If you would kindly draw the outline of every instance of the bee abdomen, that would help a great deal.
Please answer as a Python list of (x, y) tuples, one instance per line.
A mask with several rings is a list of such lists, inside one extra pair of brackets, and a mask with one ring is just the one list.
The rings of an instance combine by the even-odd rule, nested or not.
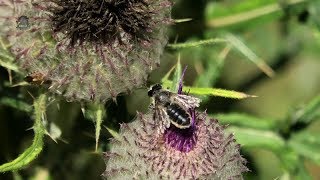
[(180, 105), (175, 104), (171, 104), (167, 106), (167, 113), (170, 118), (174, 123), (175, 124), (179, 126), (179, 128), (186, 128), (190, 126), (190, 120), (189, 116), (186, 111), (179, 106)]

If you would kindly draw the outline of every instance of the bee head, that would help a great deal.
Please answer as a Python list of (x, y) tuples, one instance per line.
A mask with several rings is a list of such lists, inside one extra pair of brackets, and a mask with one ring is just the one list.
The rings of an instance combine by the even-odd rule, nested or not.
[(158, 91), (162, 89), (162, 86), (160, 84), (156, 84), (152, 86), (148, 92), (148, 96), (151, 97)]

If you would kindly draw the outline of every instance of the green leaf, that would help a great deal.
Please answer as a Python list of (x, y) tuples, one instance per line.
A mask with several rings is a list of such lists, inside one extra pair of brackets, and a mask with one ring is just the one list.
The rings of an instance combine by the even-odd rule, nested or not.
[(118, 132), (116, 132), (116, 131), (105, 126), (104, 126), (107, 130), (112, 136), (113, 137), (117, 140), (119, 140), (120, 142), (121, 138)]
[(292, 173), (294, 177), (293, 178), (293, 179), (298, 180), (311, 180), (313, 179), (311, 175), (310, 175), (308, 171), (305, 167), (303, 163), (299, 162), (298, 168), (297, 169), (295, 173)]
[(276, 155), (278, 156), (280, 160), (282, 165), (284, 168), (285, 169), (290, 172), (290, 175), (292, 175), (297, 172), (296, 171), (298, 167), (301, 163), (300, 157), (299, 156), (293, 149), (286, 147), (285, 147), (278, 151)]
[(269, 0), (252, 0), (248, 1), (232, 1), (235, 3), (226, 3), (224, 4), (220, 2), (215, 2), (209, 3), (207, 7), (205, 12), (205, 16), (207, 21), (207, 26), (212, 28), (231, 27), (243, 27), (247, 28), (252, 25), (264, 23), (268, 22), (272, 20), (281, 18), (285, 14), (284, 9), (292, 8), (297, 6), (301, 6), (303, 2), (304, 3), (308, 2), (308, 0), (289, 0), (285, 1)]
[(28, 148), (20, 155), (14, 160), (10, 162), (4, 164), (0, 166), (0, 172), (12, 171), (21, 169), (22, 168), (27, 165), (37, 157), (42, 150), (43, 148), (44, 142), (43, 144), (43, 139), (45, 132), (45, 127), (44, 127), (42, 122), (45, 117), (46, 105), (46, 96), (44, 95), (40, 95), (38, 99), (34, 101), (34, 116), (35, 122), (33, 128), (35, 134), (32, 145)]
[(231, 34), (227, 34), (226, 37), (233, 46), (235, 48), (240, 52), (249, 60), (252, 62), (259, 68), (267, 75), (270, 77), (272, 77), (274, 76), (274, 72), (271, 68), (271, 67), (266, 64), (263, 59), (259, 57), (249, 48), (237, 37)]
[(320, 12), (320, 1), (311, 1), (309, 5), (309, 9), (310, 17), (311, 20), (318, 30), (320, 30), (320, 18), (319, 20)]
[(175, 67), (175, 73), (174, 71), (173, 81), (172, 85), (170, 89), (173, 92), (177, 92), (179, 87), (180, 77), (181, 79), (182, 70), (180, 60), (181, 57), (179, 53), (178, 55), (178, 58), (177, 63)]
[(7, 69), (17, 72), (19, 72), (19, 69), (17, 65), (13, 63), (14, 59), (10, 54), (3, 49), (0, 48), (0, 66), (1, 66)]
[(103, 104), (89, 103), (84, 107), (82, 107), (82, 111), (85, 117), (86, 118), (94, 122), (95, 128), (95, 139), (96, 143), (95, 147), (95, 151), (97, 151), (98, 147), (99, 140), (101, 129), (101, 125), (105, 116), (107, 115), (105, 113), (106, 111)]
[(308, 124), (312, 123), (313, 119), (314, 120), (320, 119), (320, 95), (318, 95), (312, 100), (306, 106), (295, 112), (292, 116), (291, 123), (302, 122)]
[[(219, 89), (215, 88), (201, 88), (186, 86), (184, 86), (183, 89), (188, 92), (195, 95), (200, 95), (215, 96), (226, 97), (224, 98), (242, 99), (252, 97), (258, 97), (254, 95), (249, 95), (244, 93), (230, 90)], [(166, 87), (171, 87), (172, 85), (172, 81), (168, 80), (163, 82), (163, 86)]]
[(180, 23), (192, 21), (192, 18), (187, 18), (183, 19), (174, 19), (174, 23)]
[(12, 54), (7, 50), (8, 47), (7, 42), (5, 42), (3, 38), (0, 38), (0, 66), (1, 66), (5, 68), (19, 73), (19, 69), (17, 65), (14, 62), (14, 58)]
[(260, 118), (252, 116), (247, 114), (241, 113), (227, 113), (229, 114), (224, 114), (208, 115), (211, 117), (219, 120), (220, 123), (225, 124), (229, 124), (233, 126), (238, 126), (248, 128), (258, 129), (265, 130), (272, 130), (276, 129), (278, 125), (277, 121), (272, 119)]
[(98, 107), (96, 111), (96, 122), (95, 126), (96, 126), (95, 132), (95, 136), (96, 138), (95, 137), (96, 143), (95, 150), (96, 152), (98, 148), (99, 136), (100, 138), (101, 125), (103, 121), (104, 115), (105, 110), (103, 105), (99, 104), (101, 105), (98, 105)]
[(174, 69), (175, 69), (176, 65), (174, 65), (166, 74), (161, 80), (161, 82), (165, 82), (168, 81), (171, 74)]
[(266, 149), (268, 149), (274, 152), (278, 152), (282, 150), (282, 149), (286, 147), (286, 143), (284, 139), (282, 138), (277, 134), (271, 131), (253, 129), (249, 128), (242, 128), (233, 126), (229, 126), (226, 130), (231, 133), (235, 133), (234, 134), (238, 143), (242, 145), (244, 147), (256, 147)]
[(301, 132), (302, 133), (294, 134), (293, 134), (288, 143), (288, 145), (298, 153), (304, 157), (305, 157), (320, 165), (320, 138), (319, 140), (320, 135), (319, 133)]
[(312, 180), (312, 178), (309, 173), (307, 169), (306, 169), (302, 163), (301, 164), (300, 162), (299, 167), (297, 167), (297, 170), (293, 173), (291, 173), (287, 171), (285, 171), (285, 173), (281, 175), (282, 176), (276, 179), (283, 180), (288, 180), (292, 179), (297, 180)]
[(209, 45), (219, 43), (224, 43), (228, 41), (226, 39), (218, 38), (211, 38), (213, 39), (202, 40), (194, 42), (179, 43), (173, 44), (169, 44), (168, 47), (172, 49), (178, 49), (185, 48), (196, 47), (204, 45)]
[(0, 99), (0, 105), (3, 105), (11, 107), (25, 112), (31, 112), (32, 110), (32, 106), (22, 101), (12, 98), (6, 97), (4, 97)]
[(304, 163), (304, 159), (293, 149), (289, 147), (285, 148), (284, 148), (279, 152), (277, 154), (285, 170), (289, 173), (290, 177), (289, 179), (302, 180), (310, 180), (312, 179), (305, 167), (303, 161)]

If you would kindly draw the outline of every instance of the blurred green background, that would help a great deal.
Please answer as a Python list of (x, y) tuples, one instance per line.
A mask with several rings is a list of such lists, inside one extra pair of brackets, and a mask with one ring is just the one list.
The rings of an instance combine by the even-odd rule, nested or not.
[[(170, 44), (221, 38), (229, 41), (184, 48), (167, 48), (161, 62), (161, 67), (153, 72), (146, 87), (135, 90), (132, 94), (118, 97), (117, 104), (109, 101), (105, 106), (107, 110), (100, 137), (98, 153), (95, 152), (95, 124), (83, 116), (80, 103), (70, 103), (56, 97), (47, 107), (48, 131), (57, 138), (56, 142), (46, 135), (44, 150), (26, 169), (12, 173), (0, 174), (0, 179), (71, 179), (101, 179), (100, 175), (104, 170), (104, 163), (100, 152), (108, 150), (108, 141), (112, 136), (104, 127), (117, 130), (121, 122), (129, 122), (134, 118), (136, 111), (146, 112), (150, 101), (147, 95), (147, 86), (160, 82), (163, 76), (176, 64), (179, 53), (182, 66), (188, 66), (185, 81), (185, 85), (197, 87), (213, 87), (234, 90), (259, 96), (243, 100), (237, 100), (220, 97), (210, 97), (202, 96), (203, 101), (201, 108), (224, 123), (231, 125), (230, 131), (234, 132), (242, 146), (242, 153), (247, 160), (251, 172), (246, 173), (245, 179), (320, 179), (320, 122), (320, 99), (320, 1), (312, 0), (197, 0), (177, 0), (174, 5), (172, 17), (177, 20), (191, 17), (192, 21), (180, 22), (171, 26), (169, 32)], [(29, 93), (37, 96), (39, 87), (10, 87), (8, 71), (0, 66), (0, 165), (15, 158), (32, 143), (33, 133), (31, 129), (33, 122), (30, 113), (18, 109), (21, 105), (8, 103), (7, 99), (14, 99), (32, 106), (33, 98)], [(13, 81), (17, 84), (23, 77), (13, 73)], [(277, 149), (277, 142), (284, 142), (285, 149)], [(273, 134), (277, 137), (273, 142)], [(267, 63), (273, 70), (269, 69)]]

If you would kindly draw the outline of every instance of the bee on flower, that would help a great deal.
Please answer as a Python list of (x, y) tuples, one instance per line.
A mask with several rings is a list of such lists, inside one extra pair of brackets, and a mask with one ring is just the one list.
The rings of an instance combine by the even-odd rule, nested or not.
[(135, 121), (128, 124), (122, 124), (120, 131), (119, 137), (111, 141), (111, 147), (110, 151), (105, 153), (106, 169), (103, 175), (106, 179), (219, 179), (242, 179), (242, 173), (248, 171), (245, 165), (245, 161), (240, 154), (240, 145), (236, 143), (233, 135), (226, 133), (223, 126), (220, 126), (217, 120), (208, 118), (206, 112), (200, 112), (196, 110), (200, 103), (199, 99), (190, 95), (183, 94), (182, 89), (182, 81), (180, 81), (179, 89), (177, 93), (162, 89), (161, 85), (153, 85), (147, 94), (154, 99), (150, 109), (146, 114), (138, 113)]

